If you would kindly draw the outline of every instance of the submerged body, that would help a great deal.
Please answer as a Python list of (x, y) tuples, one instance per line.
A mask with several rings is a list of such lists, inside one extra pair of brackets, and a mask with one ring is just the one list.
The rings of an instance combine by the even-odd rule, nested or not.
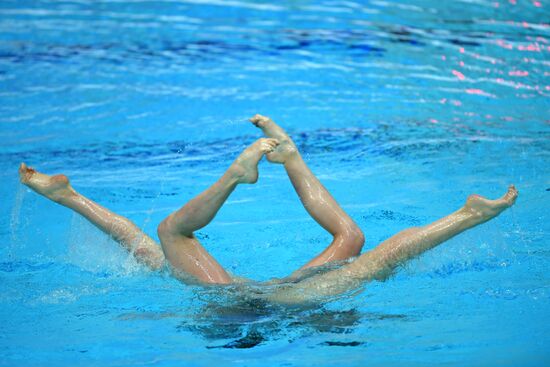
[[(284, 130), (267, 117), (256, 115), (250, 121), (267, 136), (247, 147), (216, 183), (163, 220), (157, 228), (161, 246), (129, 220), (112, 212), (75, 191), (65, 175), (49, 176), (38, 172), (22, 163), (19, 170), (21, 182), (46, 197), (77, 212), (114, 239), (135, 256), (138, 260), (154, 270), (158, 270), (167, 262), (175, 276), (184, 281), (196, 281), (206, 284), (236, 284), (244, 281), (232, 276), (208, 253), (193, 233), (211, 222), (226, 200), (239, 184), (254, 184), (258, 178), (258, 164), (264, 154), (270, 162), (283, 165), (305, 209), (334, 238), (328, 247), (287, 278), (266, 284), (280, 284), (265, 292), (252, 292), (249, 296), (279, 303), (305, 303), (345, 292), (371, 280), (383, 280), (400, 264), (468, 229), (492, 219), (514, 204), (518, 194), (514, 186), (510, 186), (506, 194), (498, 200), (489, 200), (477, 195), (470, 196), (462, 208), (439, 220), (425, 226), (406, 229), (391, 237), (370, 251), (359, 255), (364, 243), (364, 234), (349, 215), (344, 211), (307, 166), (294, 143)], [(309, 269), (336, 262), (348, 261), (353, 260), (335, 269), (311, 275)]]

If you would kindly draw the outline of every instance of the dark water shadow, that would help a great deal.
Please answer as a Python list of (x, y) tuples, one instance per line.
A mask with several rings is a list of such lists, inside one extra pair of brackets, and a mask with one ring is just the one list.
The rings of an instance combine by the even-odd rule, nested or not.
[(256, 300), (237, 302), (230, 304), (219, 304), (211, 303), (207, 304), (197, 313), (181, 322), (176, 328), (180, 331), (187, 331), (200, 336), (208, 342), (207, 349), (245, 349), (257, 347), (269, 342), (283, 339), (290, 343), (308, 336), (322, 334), (328, 339), (320, 344), (327, 346), (345, 346), (349, 347), (365, 345), (365, 341), (344, 341), (332, 339), (341, 334), (352, 334), (357, 327), (363, 323), (378, 322), (385, 320), (406, 320), (408, 316), (397, 314), (367, 313), (354, 309), (336, 310), (330, 309), (325, 305), (302, 307), (288, 307), (270, 304)]

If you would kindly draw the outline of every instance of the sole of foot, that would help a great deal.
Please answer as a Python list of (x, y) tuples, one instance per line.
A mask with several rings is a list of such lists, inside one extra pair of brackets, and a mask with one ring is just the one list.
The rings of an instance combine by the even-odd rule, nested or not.
[(71, 187), (67, 176), (61, 174), (52, 176), (41, 173), (21, 162), (19, 169), (20, 182), (40, 194), (54, 201), (58, 202), (70, 196), (75, 194), (75, 190)]
[(507, 192), (500, 198), (495, 200), (490, 200), (475, 194), (468, 197), (465, 207), (481, 219), (484, 220), (488, 220), (496, 216), (514, 204), (518, 196), (518, 192), (514, 185), (510, 185)]
[(279, 140), (272, 138), (260, 138), (243, 151), (233, 164), (231, 168), (233, 174), (237, 179), (237, 183), (256, 183), (258, 179), (258, 164), (262, 157), (267, 154), (274, 151), (279, 144)]
[(248, 120), (257, 127), (260, 128), (266, 137), (270, 138), (274, 138), (278, 140), (280, 144), (274, 151), (266, 155), (268, 160), (273, 163), (279, 163), (283, 164), (293, 157), (298, 155), (298, 151), (293, 141), (284, 130), (271, 119), (268, 117), (257, 114)]

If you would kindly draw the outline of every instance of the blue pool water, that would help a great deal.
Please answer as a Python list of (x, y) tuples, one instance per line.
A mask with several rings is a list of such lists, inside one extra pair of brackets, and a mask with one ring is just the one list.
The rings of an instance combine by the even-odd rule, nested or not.
[[(549, 2), (528, 0), (292, 1), (196, 0), (38, 1), (4, 0), (0, 3), (0, 242), (0, 366), (126, 366), (147, 365), (170, 366), (333, 366), (430, 366), (542, 366), (550, 364), (550, 333), (548, 218), (550, 187), (550, 47)], [(388, 281), (369, 283), (361, 290), (305, 310), (240, 304), (210, 289), (183, 285), (167, 275), (147, 272), (102, 233), (76, 215), (19, 185), (16, 168), (22, 160), (47, 173), (66, 173), (78, 191), (132, 220), (156, 239), (156, 226), (163, 218), (213, 182), (244, 147), (260, 135), (245, 120), (256, 112), (271, 116), (289, 130), (312, 169), (366, 233), (365, 251), (401, 229), (428, 223), (458, 208), (470, 192), (497, 197), (513, 182), (521, 192), (516, 206), (496, 219), (459, 236), (411, 262)], [(211, 253), (232, 273), (260, 280), (286, 276), (324, 248), (330, 239), (302, 208), (282, 168), (262, 162), (258, 184), (239, 187), (211, 225), (198, 234)]]

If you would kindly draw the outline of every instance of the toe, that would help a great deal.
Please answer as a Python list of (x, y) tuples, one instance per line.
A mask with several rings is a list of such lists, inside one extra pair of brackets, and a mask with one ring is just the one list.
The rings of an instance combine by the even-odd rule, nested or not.
[(24, 162), (20, 165), (19, 169), (20, 181), (23, 182), (28, 182), (30, 178), (35, 171), (35, 170), (30, 167), (28, 167)]
[(503, 198), (504, 200), (505, 201), (511, 205), (514, 203), (518, 195), (518, 192), (514, 185), (510, 185), (508, 190), (506, 194), (505, 194)]
[(18, 170), (20, 178), (20, 181), (23, 182), (25, 181), (25, 179), (27, 168), (25, 163), (23, 162), (22, 162), (19, 167), (19, 170)]
[(257, 126), (258, 126), (259, 123), (262, 122), (263, 119), (265, 119), (264, 116), (257, 114), (255, 115), (248, 120), (250, 121)]
[(264, 127), (270, 120), (270, 118), (259, 114), (257, 114), (250, 118), (250, 120), (251, 122), (258, 127)]
[(262, 152), (264, 153), (268, 153), (272, 152), (275, 148), (276, 146), (267, 142), (262, 145)]

